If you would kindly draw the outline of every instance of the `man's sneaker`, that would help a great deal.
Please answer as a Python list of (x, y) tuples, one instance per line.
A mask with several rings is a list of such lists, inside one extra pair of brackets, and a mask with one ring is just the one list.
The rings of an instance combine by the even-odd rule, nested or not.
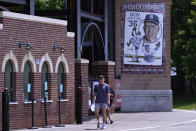
[(103, 123), (101, 129), (105, 129), (106, 127), (106, 123)]
[(100, 128), (100, 122), (97, 123), (97, 128)]

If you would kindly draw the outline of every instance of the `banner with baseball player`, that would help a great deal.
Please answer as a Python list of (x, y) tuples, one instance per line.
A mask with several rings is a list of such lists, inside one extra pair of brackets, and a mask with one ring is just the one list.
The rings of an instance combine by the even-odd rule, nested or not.
[[(147, 69), (149, 65), (150, 66), (162, 66), (163, 64), (163, 55), (164, 51), (163, 49), (165, 45), (164, 40), (164, 8), (160, 7), (165, 5), (147, 4), (148, 5), (142, 4), (133, 4), (129, 4), (129, 6), (125, 6), (129, 10), (125, 10), (125, 14), (124, 19), (125, 19), (124, 30), (124, 37), (123, 60), (123, 64), (128, 65), (133, 65), (133, 69), (135, 64), (135, 66), (140, 65), (140, 69), (136, 67), (136, 70), (141, 69), (141, 71), (145, 71), (144, 69)], [(142, 69), (141, 67), (143, 66), (146, 68)]]

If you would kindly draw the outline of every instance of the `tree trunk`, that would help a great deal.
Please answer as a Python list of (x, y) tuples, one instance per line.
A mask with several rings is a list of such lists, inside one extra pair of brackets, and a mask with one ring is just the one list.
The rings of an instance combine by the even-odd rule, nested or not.
[(190, 91), (191, 95), (194, 95), (193, 84), (193, 79), (191, 77), (190, 82)]

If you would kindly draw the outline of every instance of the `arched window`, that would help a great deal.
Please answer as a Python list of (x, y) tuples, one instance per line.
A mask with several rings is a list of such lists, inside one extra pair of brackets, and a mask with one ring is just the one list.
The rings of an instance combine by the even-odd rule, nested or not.
[(30, 63), (28, 61), (25, 63), (24, 70), (24, 101), (30, 101), (31, 99), (30, 93), (31, 91), (32, 75), (32, 71)]
[(65, 86), (64, 82), (65, 84), (64, 80), (65, 82), (65, 73), (63, 65), (63, 63), (61, 62), (58, 67), (58, 88), (59, 86), (58, 91), (58, 95), (59, 95), (61, 99), (65, 99), (65, 94), (66, 90)]
[(48, 93), (49, 95), (48, 88), (48, 81), (49, 83), (48, 79), (48, 75), (49, 71), (48, 65), (45, 61), (42, 66), (41, 78), (41, 82), (42, 94), (42, 98), (46, 97), (46, 100), (48, 100), (48, 95), (49, 97)]
[(5, 78), (4, 83), (5, 81), (5, 88), (9, 89), (8, 90), (9, 97), (9, 101), (12, 102), (14, 101), (14, 89), (13, 85), (14, 87), (13, 82), (13, 66), (10, 60), (8, 60), (5, 67)]

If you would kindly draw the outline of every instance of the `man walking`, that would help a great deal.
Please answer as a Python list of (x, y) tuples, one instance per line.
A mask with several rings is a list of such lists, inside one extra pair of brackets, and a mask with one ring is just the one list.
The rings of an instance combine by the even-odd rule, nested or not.
[(107, 105), (110, 104), (110, 100), (108, 99), (110, 99), (109, 88), (108, 84), (106, 84), (104, 83), (105, 79), (103, 75), (100, 75), (99, 78), (99, 84), (95, 85), (94, 90), (93, 101), (96, 96), (95, 105), (95, 114), (98, 122), (97, 124), (97, 128), (100, 128), (100, 124), (99, 115), (100, 108), (102, 110), (103, 122), (101, 129), (102, 127), (102, 129), (106, 128), (106, 113)]

